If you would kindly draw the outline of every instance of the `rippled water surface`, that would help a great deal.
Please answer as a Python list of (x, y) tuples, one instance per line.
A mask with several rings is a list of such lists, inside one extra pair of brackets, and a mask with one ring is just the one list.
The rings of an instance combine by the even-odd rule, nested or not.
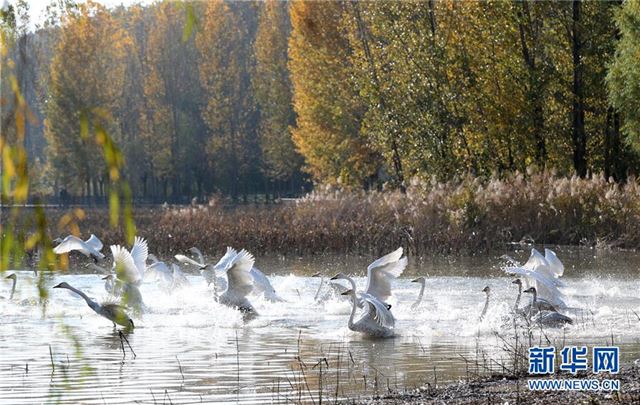
[[(3, 278), (0, 284), (0, 348), (0, 403), (120, 403), (138, 401), (142, 403), (191, 403), (219, 401), (249, 403), (304, 401), (333, 398), (354, 398), (398, 387), (413, 387), (427, 383), (444, 383), (511, 366), (509, 355), (502, 347), (515, 334), (509, 315), (517, 290), (499, 268), (501, 253), (509, 253), (524, 262), (529, 251), (507, 251), (480, 257), (423, 259), (410, 257), (410, 265), (402, 278), (395, 283), (391, 302), (399, 338), (370, 341), (347, 329), (350, 304), (334, 297), (318, 304), (313, 298), (321, 280), (309, 276), (317, 272), (330, 276), (340, 271), (357, 275), (358, 286), (363, 287), (365, 270), (372, 257), (257, 257), (256, 265), (269, 275), (274, 286), (286, 303), (270, 303), (259, 297), (250, 297), (260, 316), (245, 324), (238, 312), (215, 303), (203, 279), (193, 271), (188, 274), (192, 286), (167, 295), (149, 280), (141, 288), (148, 311), (135, 317), (136, 330), (127, 336), (136, 358), (123, 343), (110, 322), (92, 312), (82, 300), (66, 290), (50, 290), (46, 312), (32, 301), (38, 292), (31, 271), (18, 271), (17, 293), (12, 301), (7, 300), (12, 282)], [(614, 342), (621, 347), (623, 362), (640, 357), (640, 290), (638, 286), (639, 253), (556, 248), (565, 265), (566, 290), (576, 323), (565, 330), (545, 331), (553, 345), (571, 342), (590, 345)], [(108, 299), (100, 276), (82, 267), (65, 274), (57, 274), (46, 281), (49, 287), (65, 280), (100, 301)], [(429, 275), (424, 302), (415, 310), (410, 309), (420, 287), (410, 281), (415, 275)], [(486, 320), (478, 321), (484, 302), (482, 288), (488, 284), (494, 291)]]

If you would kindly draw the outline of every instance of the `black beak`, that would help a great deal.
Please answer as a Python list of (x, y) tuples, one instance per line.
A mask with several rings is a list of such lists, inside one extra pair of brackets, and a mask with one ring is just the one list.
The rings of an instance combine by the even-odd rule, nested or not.
[(329, 280), (334, 280), (338, 279), (338, 278), (337, 274), (336, 276), (334, 276)]

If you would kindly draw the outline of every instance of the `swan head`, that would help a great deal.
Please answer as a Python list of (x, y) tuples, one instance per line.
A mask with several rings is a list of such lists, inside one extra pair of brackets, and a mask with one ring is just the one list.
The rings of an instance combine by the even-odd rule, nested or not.
[(515, 284), (521, 286), (522, 284), (521, 280), (519, 278), (515, 279), (513, 282), (512, 280), (512, 284)]
[(52, 288), (65, 288), (70, 289), (71, 287), (68, 283), (64, 282), (62, 282)]
[(531, 287), (523, 291), (525, 293), (536, 293), (536, 289), (535, 287)]
[(317, 272), (310, 277), (321, 277), (321, 273), (319, 272)]
[(489, 286), (485, 286), (483, 290), (481, 290), (487, 294), (487, 295), (489, 294), (491, 290)]
[(52, 240), (52, 244), (53, 243), (59, 244), (63, 242), (63, 239), (59, 237), (57, 238)]
[(352, 289), (348, 289), (350, 290), (345, 291), (342, 293), (340, 294), (344, 296), (350, 295), (355, 293), (354, 292)]
[(421, 277), (416, 278), (410, 281), (416, 283), (421, 283), (421, 284), (426, 282), (426, 278), (423, 276), (419, 276)]
[(113, 275), (109, 274), (110, 275), (105, 275), (107, 276), (100, 278), (103, 280), (111, 280), (113, 279)]
[(345, 280), (349, 278), (344, 274), (342, 273), (338, 273), (329, 280), (336, 280), (343, 279)]
[(5, 277), (5, 279), (10, 279), (16, 281), (17, 277), (15, 273), (13, 273)]

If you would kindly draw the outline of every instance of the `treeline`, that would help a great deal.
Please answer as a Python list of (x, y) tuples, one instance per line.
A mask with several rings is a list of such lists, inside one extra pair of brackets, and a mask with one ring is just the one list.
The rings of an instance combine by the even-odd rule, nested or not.
[[(640, 1), (488, 2), (423, 1), (419, 2), (166, 2), (108, 10), (99, 4), (56, 0), (47, 10), (47, 18), (35, 32), (31, 31), (27, 3), (21, 2), (2, 18), (15, 34), (14, 58), (22, 89), (34, 113), (27, 127), (37, 192), (57, 195), (62, 189), (76, 195), (105, 196), (108, 176), (97, 145), (83, 128), (103, 127), (122, 149), (126, 164), (126, 176), (135, 197), (173, 199), (219, 193), (236, 197), (259, 193), (300, 193), (309, 181), (359, 188), (380, 188), (385, 184), (403, 191), (413, 177), (446, 179), (467, 173), (483, 177), (525, 170), (530, 166), (553, 168), (561, 174), (585, 176), (596, 171), (620, 181), (640, 168), (635, 146), (640, 138)], [(3, 124), (9, 115), (3, 109)]]
[[(286, 3), (202, 2), (187, 3), (163, 2), (147, 6), (134, 5), (110, 10), (95, 2), (79, 3), (64, 0), (53, 2), (47, 9), (47, 19), (34, 33), (30, 31), (28, 4), (21, 1), (14, 10), (15, 44), (12, 50), (18, 76), (24, 77), (21, 88), (35, 114), (26, 130), (27, 138), (36, 145), (31, 149), (35, 192), (65, 196), (81, 195), (103, 197), (108, 194), (108, 177), (99, 142), (95, 142), (95, 127), (103, 129), (120, 148), (126, 163), (125, 175), (135, 197), (160, 201), (187, 201), (192, 197), (221, 193), (237, 198), (258, 193), (272, 195), (299, 195), (309, 187), (308, 177), (301, 170), (303, 159), (295, 149), (289, 127), (295, 123), (287, 63), (287, 44), (290, 27)], [(8, 109), (3, 115), (10, 119)]]

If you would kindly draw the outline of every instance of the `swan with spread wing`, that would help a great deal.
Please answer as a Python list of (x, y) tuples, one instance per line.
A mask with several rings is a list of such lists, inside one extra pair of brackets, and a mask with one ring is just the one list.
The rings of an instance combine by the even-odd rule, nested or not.
[[(380, 302), (385, 303), (392, 296), (391, 285), (392, 281), (400, 276), (408, 264), (407, 257), (403, 257), (403, 248), (401, 247), (396, 250), (376, 260), (369, 265), (367, 269), (367, 285), (364, 292), (374, 297)], [(356, 285), (354, 279), (342, 273), (339, 273), (330, 279), (337, 280), (341, 279), (348, 281), (351, 286), (351, 290), (356, 291)], [(357, 302), (358, 307), (362, 307), (364, 304), (363, 300), (359, 298)]]
[(147, 267), (146, 263), (148, 256), (148, 248), (147, 241), (143, 238), (136, 236), (131, 251), (119, 245), (110, 245), (113, 258), (113, 268), (116, 278), (113, 283), (114, 287), (119, 286), (118, 291), (114, 290), (114, 295), (121, 294), (123, 304), (130, 306), (137, 310), (143, 309), (144, 305), (141, 294), (138, 287), (142, 283)]
[[(348, 325), (349, 329), (363, 334), (372, 338), (387, 338), (395, 336), (395, 320), (389, 309), (388, 305), (380, 301), (372, 295), (367, 293), (362, 293), (357, 298), (355, 290), (351, 289), (341, 294), (350, 296), (352, 300), (352, 310), (349, 318)], [(358, 307), (358, 301), (362, 302), (362, 306), (365, 312), (358, 320), (354, 322), (355, 315)]]
[(255, 309), (246, 297), (253, 289), (253, 278), (250, 272), (255, 261), (254, 256), (244, 249), (230, 260), (225, 270), (227, 277), (227, 288), (220, 296), (219, 302), (224, 305), (236, 308), (245, 313), (255, 313)]
[(526, 281), (534, 286), (538, 292), (538, 302), (548, 302), (551, 306), (559, 308), (566, 308), (565, 297), (561, 290), (564, 284), (560, 278), (564, 272), (564, 267), (561, 261), (557, 257), (555, 253), (549, 249), (545, 249), (545, 257), (533, 247), (530, 257), (524, 265), (518, 266), (509, 266), (502, 268), (505, 272), (512, 275), (517, 274), (524, 278)]
[[(200, 269), (203, 276), (209, 284), (214, 284), (214, 290), (223, 290), (226, 288), (225, 279), (222, 277), (218, 277), (218, 273), (223, 272), (229, 263), (238, 253), (233, 247), (227, 247), (226, 251), (222, 258), (214, 265), (206, 263), (203, 255), (199, 249), (193, 247), (188, 249), (197, 256), (197, 260), (192, 259), (184, 255), (179, 254), (174, 257), (182, 263), (194, 265)], [(253, 282), (253, 293), (258, 294), (263, 293), (266, 300), (274, 302), (280, 302), (284, 301), (275, 291), (268, 278), (263, 272), (253, 266), (250, 271)]]
[(101, 252), (103, 246), (102, 242), (92, 233), (89, 238), (85, 241), (73, 235), (69, 235), (63, 239), (58, 238), (54, 240), (58, 245), (52, 249), (58, 255), (73, 251), (77, 251), (88, 257), (91, 257), (96, 263), (106, 257)]

